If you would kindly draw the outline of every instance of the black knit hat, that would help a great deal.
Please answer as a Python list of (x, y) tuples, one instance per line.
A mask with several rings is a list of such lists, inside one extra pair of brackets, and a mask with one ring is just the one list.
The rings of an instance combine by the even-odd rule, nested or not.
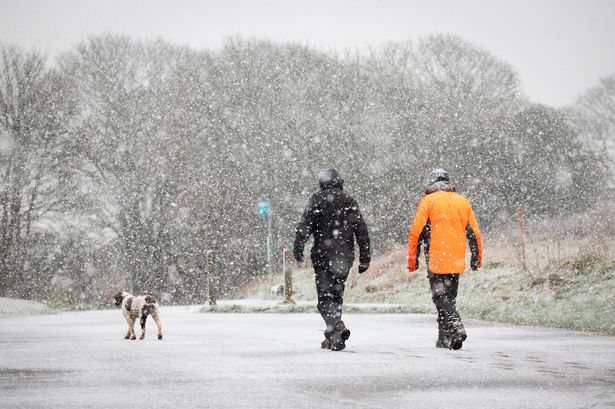
[(439, 168), (432, 171), (430, 176), (429, 183), (433, 184), (440, 181), (450, 182), (449, 176), (447, 172), (443, 169)]

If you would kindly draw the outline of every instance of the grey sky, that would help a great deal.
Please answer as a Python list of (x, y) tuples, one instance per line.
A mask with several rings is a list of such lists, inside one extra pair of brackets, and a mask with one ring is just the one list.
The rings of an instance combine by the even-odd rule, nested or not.
[(159, 37), (196, 48), (218, 48), (225, 37), (238, 34), (243, 36), (300, 42), (321, 49), (367, 48), (388, 41), (401, 41), (434, 33), (450, 33), (457, 34), (512, 64), (519, 74), (525, 91), (531, 100), (556, 106), (569, 104), (586, 89), (597, 84), (599, 79), (615, 72), (615, 0), (471, 0), (316, 0), (302, 1), (280, 0), (173, 0), (0, 0), (0, 41), (39, 50), (52, 57), (70, 48), (88, 35), (107, 32), (128, 34), (136, 38)]

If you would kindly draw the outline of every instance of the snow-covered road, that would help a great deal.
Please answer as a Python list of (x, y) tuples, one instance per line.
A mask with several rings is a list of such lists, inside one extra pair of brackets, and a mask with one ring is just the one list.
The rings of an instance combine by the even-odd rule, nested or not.
[(0, 319), (0, 408), (283, 408), (532, 408), (570, 408), (615, 407), (615, 338), (583, 335), (565, 331), (494, 325), (467, 320), (469, 338), (462, 351), (434, 349), (436, 331), (434, 317), (419, 315), (347, 315), (345, 321), (353, 332), (347, 349), (341, 353), (319, 349), (322, 335), (320, 317), (314, 314), (201, 314), (193, 307), (162, 307), (165, 340), (157, 342), (153, 322), (148, 322), (148, 336), (145, 341), (124, 341), (125, 323), (119, 311), (72, 312), (57, 315)]

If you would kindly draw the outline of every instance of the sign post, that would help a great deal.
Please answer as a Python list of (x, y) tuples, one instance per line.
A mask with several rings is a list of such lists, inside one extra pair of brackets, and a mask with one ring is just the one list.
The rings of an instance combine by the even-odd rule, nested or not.
[(257, 213), (260, 218), (266, 218), (267, 220), (266, 256), (266, 260), (270, 276), (273, 276), (272, 253), (272, 246), (271, 207), (270, 201), (266, 200), (257, 203)]

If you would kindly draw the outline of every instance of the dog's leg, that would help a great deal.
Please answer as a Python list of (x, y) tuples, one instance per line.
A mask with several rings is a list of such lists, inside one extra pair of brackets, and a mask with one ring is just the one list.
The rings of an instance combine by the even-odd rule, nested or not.
[(145, 338), (146, 326), (146, 322), (147, 314), (143, 314), (140, 319), (140, 322), (142, 333), (139, 339), (142, 340)]
[(158, 340), (162, 340), (163, 337), (161, 325), (159, 313), (159, 309), (156, 307), (152, 315), (152, 316), (155, 321), (157, 328), (157, 332)]
[(124, 339), (130, 339), (131, 335), (131, 321), (129, 316), (128, 315), (124, 315), (125, 318), (128, 326), (128, 330), (126, 336), (125, 335)]
[(135, 320), (132, 316), (128, 318), (129, 322), (129, 331), (130, 339), (132, 340), (136, 340), (136, 337), (134, 329)]

